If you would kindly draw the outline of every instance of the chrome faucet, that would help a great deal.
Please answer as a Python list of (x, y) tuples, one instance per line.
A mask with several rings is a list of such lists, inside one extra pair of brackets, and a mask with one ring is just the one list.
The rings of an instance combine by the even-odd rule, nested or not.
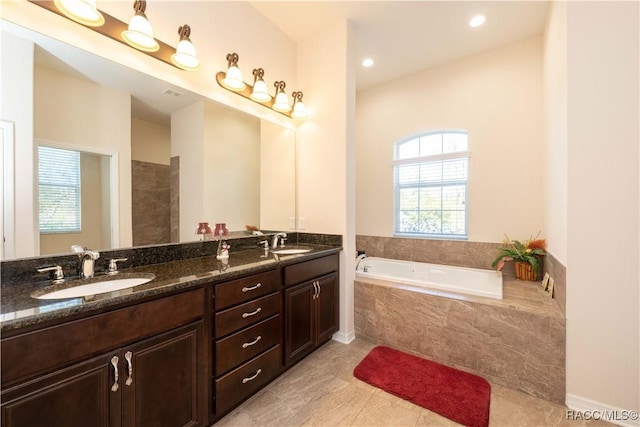
[(80, 260), (79, 275), (80, 279), (86, 279), (93, 278), (95, 273), (95, 262), (100, 256), (99, 252), (90, 250), (83, 248), (82, 252), (77, 251), (76, 246), (78, 245), (74, 245), (73, 250), (79, 253)]
[(363, 254), (358, 255), (356, 259), (356, 270), (357, 272), (360, 263), (365, 257), (366, 259), (366, 254), (362, 253)]
[(281, 242), (281, 247), (285, 246), (284, 245), (284, 242), (287, 238), (287, 234), (283, 232), (279, 232), (281, 233), (276, 233), (273, 237), (272, 243), (271, 245), (272, 249), (274, 249), (278, 247), (278, 243), (279, 237)]

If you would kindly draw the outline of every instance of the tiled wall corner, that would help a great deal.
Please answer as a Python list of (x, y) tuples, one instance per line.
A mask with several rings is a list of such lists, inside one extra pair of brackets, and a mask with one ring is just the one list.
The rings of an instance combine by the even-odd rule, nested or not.
[(180, 160), (179, 156), (175, 156), (170, 159), (170, 240), (172, 243), (176, 243), (180, 241), (180, 230), (179, 223), (180, 225), (179, 198), (180, 176)]
[(170, 166), (133, 160), (132, 165), (132, 240), (134, 246), (166, 243), (170, 242)]

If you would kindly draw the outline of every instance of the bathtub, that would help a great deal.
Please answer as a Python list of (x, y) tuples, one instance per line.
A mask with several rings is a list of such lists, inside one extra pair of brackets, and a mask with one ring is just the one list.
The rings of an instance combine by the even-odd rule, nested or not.
[(373, 257), (366, 257), (357, 264), (356, 277), (377, 279), (429, 289), (454, 292), (498, 299), (502, 299), (502, 273), (492, 270), (450, 266)]

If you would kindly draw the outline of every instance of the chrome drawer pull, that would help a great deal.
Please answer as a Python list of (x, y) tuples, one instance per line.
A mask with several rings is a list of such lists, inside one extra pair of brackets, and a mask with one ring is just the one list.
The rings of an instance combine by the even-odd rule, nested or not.
[(254, 375), (250, 377), (244, 378), (242, 381), (243, 384), (247, 384), (246, 383), (251, 381), (258, 377), (258, 376), (261, 372), (261, 369), (258, 369)]
[(245, 293), (249, 291), (252, 291), (260, 288), (262, 285), (261, 283), (257, 283), (255, 286), (249, 287), (244, 287), (242, 288), (242, 292)]
[(261, 312), (262, 309), (260, 308), (258, 308), (252, 312), (247, 312), (242, 314), (242, 317), (245, 318), (253, 316)]
[(261, 336), (257, 336), (253, 341), (244, 343), (242, 346), (243, 350), (244, 349), (248, 347), (252, 346), (256, 344), (261, 340)]
[(133, 374), (132, 357), (132, 352), (128, 350), (125, 354), (125, 358), (127, 362), (128, 366), (128, 377), (125, 382), (126, 385), (129, 386), (133, 383), (132, 374)]
[(114, 382), (111, 388), (112, 392), (116, 392), (118, 389), (119, 374), (118, 373), (118, 357), (114, 355), (111, 359), (111, 363), (114, 369)]

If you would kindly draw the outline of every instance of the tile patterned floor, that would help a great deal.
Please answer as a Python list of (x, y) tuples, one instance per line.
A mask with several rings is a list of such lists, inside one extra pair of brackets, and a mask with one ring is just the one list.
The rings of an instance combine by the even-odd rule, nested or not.
[[(216, 427), (225, 427), (348, 426), (361, 427), (384, 426), (457, 426), (460, 425), (437, 414), (396, 397), (356, 379), (352, 374), (354, 368), (375, 345), (358, 339), (348, 345), (330, 341), (215, 424)], [(492, 384), (490, 427), (509, 426), (608, 426), (612, 424), (599, 421), (567, 421), (564, 406), (553, 403), (496, 385)]]

